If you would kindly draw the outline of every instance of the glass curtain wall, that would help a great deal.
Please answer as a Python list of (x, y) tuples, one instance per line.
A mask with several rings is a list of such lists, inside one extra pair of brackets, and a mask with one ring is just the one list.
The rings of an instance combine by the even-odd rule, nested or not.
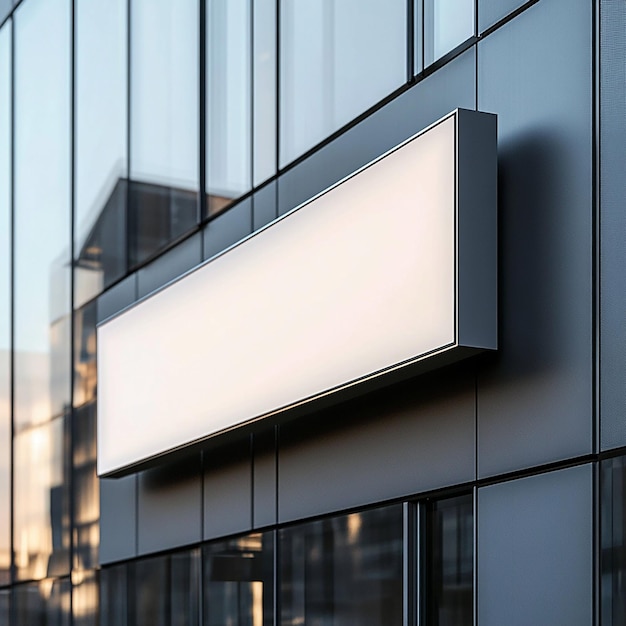
[(601, 463), (601, 626), (617, 626), (626, 623), (626, 457), (622, 456), (606, 460)]
[(14, 428), (14, 530), (13, 541), (17, 579), (42, 579), (69, 573), (68, 460), (68, 424), (70, 405), (71, 272), (70, 211), (70, 3), (66, 1), (29, 0), (20, 5), (14, 15), (15, 77), (14, 142), (14, 281)]
[(131, 265), (143, 262), (165, 245), (196, 226), (198, 219), (199, 157), (199, 0), (130, 0), (130, 176), (131, 180), (129, 234), (131, 238)]
[(407, 80), (407, 8), (405, 0), (308, 0), (301, 2), (280, 0), (280, 167), (284, 166), (399, 87)]
[(126, 253), (127, 145), (127, 36), (127, 0), (76, 0), (74, 14), (74, 187), (75, 235), (74, 240), (75, 270), (74, 305), (78, 307), (98, 294), (126, 272)]
[(0, 31), (0, 586), (10, 583), (11, 551), (11, 410), (11, 275), (11, 159), (11, 23), (9, 20)]

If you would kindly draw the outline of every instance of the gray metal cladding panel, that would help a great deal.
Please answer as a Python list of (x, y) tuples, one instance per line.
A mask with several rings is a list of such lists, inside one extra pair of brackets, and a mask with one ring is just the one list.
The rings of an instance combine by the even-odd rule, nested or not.
[(99, 296), (97, 303), (97, 322), (99, 323), (111, 316), (117, 313), (137, 300), (137, 276), (135, 272)]
[(406, 92), (283, 175), (278, 182), (278, 213), (282, 215), (325, 189), (457, 108), (475, 109), (475, 52), (472, 48)]
[(233, 533), (249, 531), (252, 526), (252, 465), (250, 439), (246, 438), (217, 449), (205, 450), (204, 455), (204, 518), (203, 539), (210, 539)]
[(277, 186), (276, 182), (271, 182), (258, 191), (254, 193), (252, 201), (253, 207), (253, 229), (257, 230), (277, 218), (277, 199), (276, 194)]
[(478, 626), (589, 626), (593, 623), (592, 610), (593, 579), (592, 532), (593, 503), (592, 490), (592, 467), (588, 465), (548, 473), (482, 488), (478, 492)]
[(489, 36), (479, 46), (479, 109), (498, 114), (499, 154), (499, 353), (479, 374), (478, 399), (478, 455), (479, 477), (505, 472), (592, 452), (592, 265), (591, 4), (585, 0), (551, 0), (538, 3)]
[(100, 563), (104, 564), (134, 557), (137, 553), (136, 528), (137, 479), (136, 474), (119, 479), (106, 479), (100, 480), (100, 534), (99, 557)]
[(210, 221), (204, 231), (204, 258), (207, 259), (219, 253), (245, 237), (252, 232), (252, 202), (251, 198), (247, 198)]
[(182, 462), (168, 464), (138, 473), (137, 541), (139, 555), (197, 542), (201, 540), (202, 500), (202, 480), (200, 455), (198, 454)]
[(142, 297), (161, 287), (167, 283), (183, 274), (190, 269), (202, 262), (202, 242), (200, 233), (188, 238), (138, 271), (138, 296)]
[(274, 428), (263, 432), (254, 434), (253, 469), (253, 527), (258, 528), (277, 523), (276, 506), (277, 487), (276, 458), (276, 440)]
[(420, 492), (473, 480), (475, 476), (475, 414), (474, 373), (471, 364), (465, 363), (430, 374), (344, 404), (327, 411), (321, 411), (302, 420), (281, 426), (278, 451), (279, 523)]
[(604, 0), (601, 4), (601, 143), (600, 151), (601, 175), (601, 308), (601, 375), (600, 379), (601, 401), (601, 444), (603, 449), (626, 445), (626, 386), (623, 381), (626, 368), (626, 238), (626, 180), (624, 169), (626, 161), (626, 47), (626, 2)]
[(527, 2), (527, 0), (478, 0), (478, 20), (479, 32), (481, 33), (499, 21), (507, 16)]

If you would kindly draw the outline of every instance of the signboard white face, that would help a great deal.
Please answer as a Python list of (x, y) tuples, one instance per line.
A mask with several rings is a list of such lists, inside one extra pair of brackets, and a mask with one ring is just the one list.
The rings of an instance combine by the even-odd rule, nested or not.
[(457, 172), (458, 113), (455, 113), (219, 256), (98, 327), (98, 474), (115, 475), (163, 454), (316, 399), (432, 355), (459, 347)]

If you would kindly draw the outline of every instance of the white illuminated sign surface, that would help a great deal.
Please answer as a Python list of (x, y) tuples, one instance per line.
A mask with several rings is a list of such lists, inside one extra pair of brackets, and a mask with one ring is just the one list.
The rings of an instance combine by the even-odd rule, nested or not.
[(98, 327), (98, 474), (110, 475), (174, 450), (403, 366), (458, 347), (457, 194), (457, 112), (249, 238)]

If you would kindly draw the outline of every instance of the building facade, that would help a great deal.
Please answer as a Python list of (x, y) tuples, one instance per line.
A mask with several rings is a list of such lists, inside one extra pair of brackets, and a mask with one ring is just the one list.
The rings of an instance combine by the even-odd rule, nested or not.
[[(626, 2), (620, 0), (257, 0), (0, 0), (0, 625), (331, 625), (618, 625), (626, 622), (626, 307), (626, 210)], [(498, 115), (498, 349), (277, 424), (262, 421), (239, 435), (213, 439), (193, 454), (118, 478), (99, 478), (96, 471), (97, 369), (96, 325), (247, 237), (459, 107)], [(212, 324), (191, 311), (179, 323), (200, 329)]]

